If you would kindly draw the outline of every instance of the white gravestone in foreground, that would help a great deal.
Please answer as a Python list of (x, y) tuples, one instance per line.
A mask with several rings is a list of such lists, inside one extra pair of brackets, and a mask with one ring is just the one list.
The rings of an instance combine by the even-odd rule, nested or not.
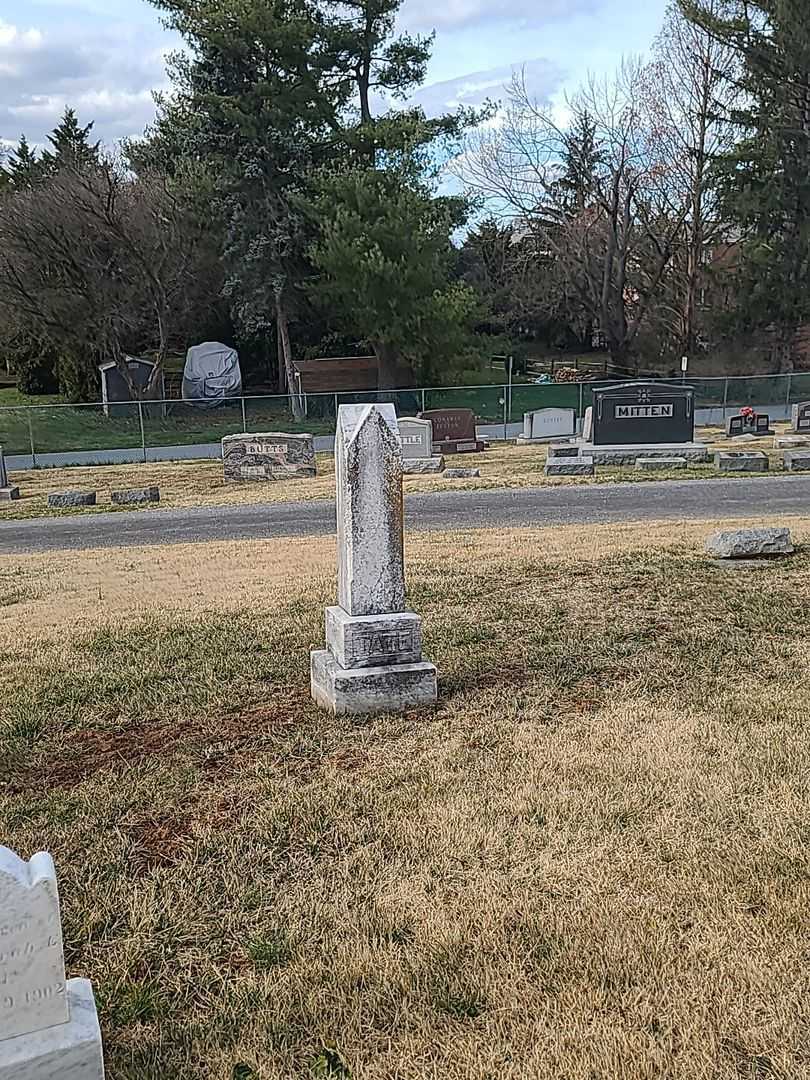
[(82, 979), (66, 980), (56, 878), (52, 858), (42, 851), (26, 862), (8, 849), (0, 846), (0, 1080), (104, 1080), (101, 1037), (91, 983)]
[(422, 660), (421, 617), (406, 611), (403, 551), (402, 449), (393, 405), (340, 405), (335, 448), (337, 501), (338, 572), (338, 605), (326, 610), (326, 649), (311, 653), (311, 692), (316, 703), (337, 713), (389, 711), (436, 701), (437, 694), (436, 666)]

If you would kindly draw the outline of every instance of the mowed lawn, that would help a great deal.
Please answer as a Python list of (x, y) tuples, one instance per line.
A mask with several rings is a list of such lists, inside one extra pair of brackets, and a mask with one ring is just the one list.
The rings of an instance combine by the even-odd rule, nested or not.
[(408, 538), (410, 604), (424, 617), (425, 653), (440, 666), (440, 704), (403, 716), (334, 719), (313, 708), (308, 691), (308, 649), (322, 641), (323, 608), (334, 595), (334, 545), (326, 538), (23, 556), (3, 563), (0, 617), (0, 840), (26, 856), (47, 847), (59, 868), (68, 973), (92, 978), (100, 1007), (109, 1080), (283, 1080), (326, 1077), (360, 1080), (545, 1080), (794, 1078), (810, 1076), (810, 737), (810, 522), (809, 518), (790, 522), (801, 547), (793, 559), (734, 569), (711, 564), (700, 552), (709, 526), (621, 526), (429, 535)]

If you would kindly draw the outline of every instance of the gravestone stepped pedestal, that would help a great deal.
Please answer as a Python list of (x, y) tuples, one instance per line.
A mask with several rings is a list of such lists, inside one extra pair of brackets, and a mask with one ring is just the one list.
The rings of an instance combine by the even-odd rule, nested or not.
[(41, 851), (27, 863), (10, 850), (0, 846), (0, 1080), (104, 1080), (101, 1036), (91, 984), (83, 979), (66, 980), (56, 877), (51, 856)]
[(311, 693), (317, 704), (338, 714), (396, 711), (437, 701), (436, 666), (422, 659), (421, 617), (405, 610), (403, 538), (402, 453), (396, 416), (393, 405), (340, 405), (335, 446), (338, 555), (338, 604), (326, 610), (326, 649), (311, 652)]

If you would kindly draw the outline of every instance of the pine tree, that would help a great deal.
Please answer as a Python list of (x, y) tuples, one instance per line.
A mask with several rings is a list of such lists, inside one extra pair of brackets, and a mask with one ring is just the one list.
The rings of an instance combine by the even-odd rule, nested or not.
[(595, 121), (586, 108), (575, 115), (571, 129), (565, 133), (563, 163), (563, 173), (556, 185), (559, 201), (569, 216), (576, 215), (592, 204), (595, 195), (597, 170), (604, 157), (597, 143), (597, 129)]
[(75, 110), (67, 107), (59, 123), (47, 137), (52, 149), (43, 151), (41, 161), (43, 169), (50, 174), (63, 167), (83, 168), (99, 161), (99, 142), (91, 143), (90, 134), (94, 126), (93, 122), (84, 126), (80, 125)]
[(31, 187), (42, 175), (42, 163), (26, 139), (25, 135), (22, 135), (18, 144), (11, 153), (5, 171), (7, 175), (9, 187), (14, 190), (22, 190)]
[(741, 236), (737, 284), (739, 329), (772, 328), (775, 332), (775, 358), (778, 371), (791, 370), (795, 333), (810, 317), (810, 4), (805, 0), (729, 0), (722, 17), (715, 15), (705, 0), (681, 0), (685, 15), (738, 53), (742, 64), (741, 86), (744, 103), (731, 114), (740, 137), (731, 150), (719, 158), (716, 168), (721, 207), (727, 220), (737, 226)]

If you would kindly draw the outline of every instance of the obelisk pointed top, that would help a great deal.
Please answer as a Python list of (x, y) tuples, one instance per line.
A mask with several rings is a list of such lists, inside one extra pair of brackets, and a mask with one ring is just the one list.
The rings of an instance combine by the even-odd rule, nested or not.
[(340, 405), (338, 413), (338, 426), (344, 440), (347, 444), (355, 439), (366, 423), (375, 421), (378, 415), (385, 422), (395, 437), (399, 432), (398, 423), (395, 408), (391, 403), (364, 403), (358, 404)]

